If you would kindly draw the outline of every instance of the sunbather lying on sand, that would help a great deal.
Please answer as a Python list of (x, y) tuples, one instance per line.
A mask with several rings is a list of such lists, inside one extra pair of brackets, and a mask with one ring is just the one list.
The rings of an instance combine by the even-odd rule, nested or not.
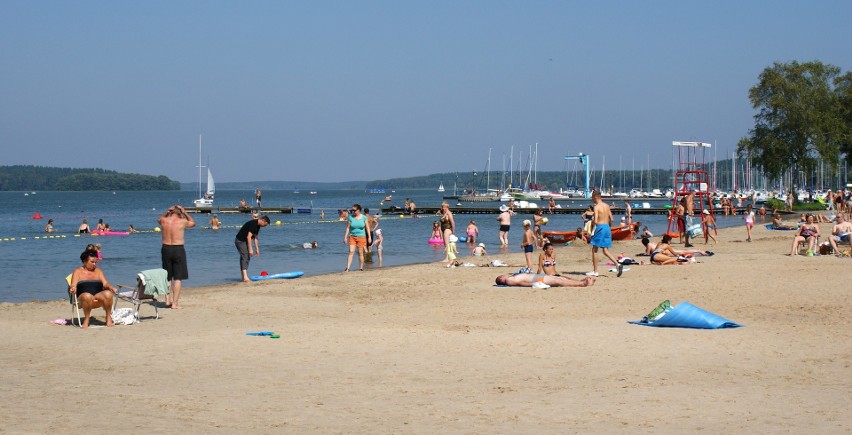
[(595, 277), (587, 277), (582, 280), (578, 280), (562, 276), (556, 276), (541, 274), (522, 273), (513, 275), (499, 275), (494, 282), (499, 285), (544, 288), (548, 287), (583, 287), (592, 286), (595, 281)]
[[(696, 249), (690, 249), (676, 250), (670, 247), (675, 256), (684, 256), (688, 257), (699, 256), (711, 256), (715, 254), (712, 251)], [(653, 251), (658, 250), (658, 244), (651, 242), (648, 238), (642, 237), (642, 243), (645, 247), (645, 255), (649, 257)], [(662, 239), (662, 243), (667, 245), (671, 242), (671, 237), (665, 234)]]
[(779, 230), (796, 230), (798, 226), (791, 226), (784, 223), (782, 219), (780, 214), (777, 213), (773, 215), (773, 219), (771, 225), (772, 228)]

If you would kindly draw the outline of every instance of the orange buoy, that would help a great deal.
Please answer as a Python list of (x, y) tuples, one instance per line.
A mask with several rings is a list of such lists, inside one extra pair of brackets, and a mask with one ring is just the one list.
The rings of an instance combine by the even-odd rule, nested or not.
[(32, 219), (36, 220), (41, 219), (42, 219), (42, 216), (37, 212), (33, 215)]

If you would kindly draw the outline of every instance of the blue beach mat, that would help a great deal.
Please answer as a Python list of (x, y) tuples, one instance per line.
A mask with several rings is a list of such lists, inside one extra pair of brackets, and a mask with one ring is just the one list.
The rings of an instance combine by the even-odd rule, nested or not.
[(628, 323), (645, 326), (662, 327), (674, 327), (687, 328), (710, 329), (730, 328), (741, 327), (742, 325), (717, 315), (704, 310), (687, 302), (683, 302), (674, 307), (658, 320), (645, 322), (641, 321), (629, 321)]

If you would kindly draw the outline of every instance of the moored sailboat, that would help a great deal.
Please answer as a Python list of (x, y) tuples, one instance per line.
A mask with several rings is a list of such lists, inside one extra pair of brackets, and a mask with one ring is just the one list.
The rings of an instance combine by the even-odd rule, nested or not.
[[(193, 202), (195, 207), (212, 207), (215, 193), (215, 183), (209, 167), (202, 165), (201, 148), (201, 137), (199, 134), (199, 162), (198, 166), (199, 170), (198, 177), (198, 198)], [(207, 168), (207, 180), (206, 189), (203, 194), (201, 187), (203, 168)]]

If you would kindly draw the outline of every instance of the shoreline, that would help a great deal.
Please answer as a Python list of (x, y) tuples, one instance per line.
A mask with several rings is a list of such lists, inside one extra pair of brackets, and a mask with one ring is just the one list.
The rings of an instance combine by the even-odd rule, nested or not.
[[(460, 267), (449, 270), (434, 262), (281, 280), (185, 288), (182, 292), (183, 311), (161, 310), (160, 319), (127, 326), (86, 330), (47, 323), (70, 312), (67, 300), (0, 304), (0, 325), (4, 330), (6, 368), (0, 379), (10, 390), (0, 398), (0, 431), (144, 430), (217, 432), (286, 430), (294, 432), (616, 432), (631, 428), (759, 432), (803, 429), (837, 433), (852, 429), (846, 403), (852, 384), (848, 363), (852, 357), (852, 314), (845, 280), (851, 263), (849, 257), (788, 257), (792, 232), (770, 231), (756, 225), (752, 243), (744, 243), (744, 227), (720, 229), (714, 255), (685, 266), (633, 266), (619, 279), (602, 264), (600, 277), (593, 287), (540, 289), (493, 286), (495, 276), (520, 267)], [(745, 326), (722, 331), (630, 326), (666, 298), (674, 304), (686, 301)], [(587, 245), (556, 247), (559, 273), (579, 279), (591, 267)], [(133, 412), (116, 419), (102, 419), (100, 409), (119, 405), (160, 411), (160, 419)], [(481, 265), (494, 258), (520, 266), (523, 253), (458, 259)], [(643, 261), (639, 241), (616, 244), (613, 251)], [(266, 330), (279, 332), (281, 339), (245, 336), (246, 332)], [(143, 305), (143, 317), (153, 313)], [(822, 223), (823, 235), (832, 227)]]

